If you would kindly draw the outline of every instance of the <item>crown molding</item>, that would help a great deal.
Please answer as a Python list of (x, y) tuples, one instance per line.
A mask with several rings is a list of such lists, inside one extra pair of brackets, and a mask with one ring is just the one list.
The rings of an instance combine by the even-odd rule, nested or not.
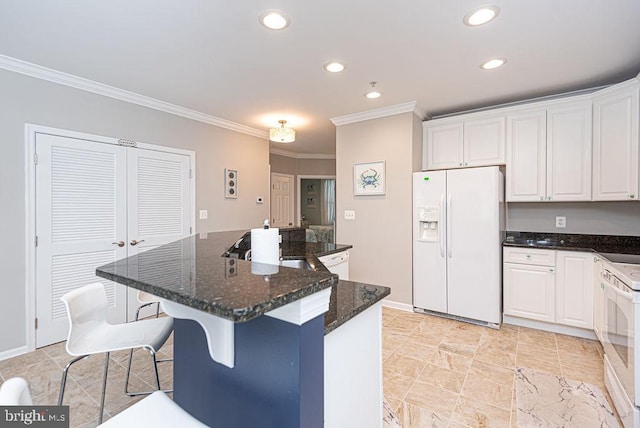
[(373, 119), (385, 117), (408, 112), (413, 112), (422, 118), (423, 114), (416, 110), (416, 101), (404, 103), (372, 110), (340, 116), (330, 119), (335, 126), (339, 126), (363, 121)]
[(253, 136), (268, 139), (268, 132), (253, 128), (214, 116), (166, 102), (104, 84), (77, 76), (38, 65), (0, 54), (0, 69), (3, 69), (36, 78), (116, 99), (156, 110), (161, 111), (230, 130)]
[(271, 154), (283, 156), (298, 159), (336, 159), (336, 154), (322, 154), (302, 153), (298, 153), (280, 149), (276, 148), (271, 148), (270, 151)]

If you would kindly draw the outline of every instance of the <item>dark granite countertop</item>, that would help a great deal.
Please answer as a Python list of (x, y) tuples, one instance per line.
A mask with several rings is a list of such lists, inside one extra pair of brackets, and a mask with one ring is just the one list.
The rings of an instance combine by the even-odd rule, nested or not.
[(603, 254), (611, 253), (616, 254), (627, 254), (640, 255), (640, 237), (630, 236), (597, 235), (575, 234), (540, 233), (536, 232), (518, 232), (510, 231), (506, 233), (506, 238), (503, 242), (504, 246), (574, 251), (591, 251)]
[(350, 245), (288, 241), (282, 243), (282, 259), (305, 259), (311, 269), (301, 269), (279, 266), (277, 273), (269, 275), (252, 274), (252, 262), (221, 256), (247, 231), (230, 231), (194, 235), (100, 267), (95, 272), (99, 276), (236, 322), (245, 322), (272, 310), (332, 286), (329, 312), (325, 316), (325, 334), (333, 330), (390, 293), (389, 288), (347, 281), (338, 281), (337, 275), (330, 273), (317, 258), (349, 249)]

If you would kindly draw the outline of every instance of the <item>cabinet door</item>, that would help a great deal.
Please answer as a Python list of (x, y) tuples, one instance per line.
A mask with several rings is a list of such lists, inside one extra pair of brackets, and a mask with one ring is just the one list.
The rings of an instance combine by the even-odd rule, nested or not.
[(505, 163), (505, 117), (493, 117), (466, 121), (464, 123), (464, 166), (479, 166), (500, 165)]
[(553, 323), (555, 319), (555, 275), (553, 267), (525, 265), (505, 263), (503, 272), (504, 314), (514, 316)]
[(591, 124), (591, 101), (587, 100), (547, 109), (547, 179), (546, 186), (547, 200), (562, 201), (591, 201), (592, 163)]
[(507, 117), (507, 156), (508, 160), (506, 168), (506, 201), (540, 201), (546, 199), (546, 110), (536, 110)]
[(452, 124), (429, 126), (426, 130), (426, 143), (425, 152), (427, 153), (426, 164), (426, 170), (437, 169), (455, 168), (463, 166), (463, 126), (461, 122)]
[(603, 95), (593, 97), (593, 137), (594, 153), (593, 200), (638, 200), (638, 153), (639, 143), (638, 139), (639, 115), (639, 87), (635, 85), (631, 87), (625, 86), (617, 90), (605, 90)]
[(602, 338), (604, 319), (604, 287), (601, 282), (602, 260), (596, 256), (595, 258), (593, 277), (593, 329), (601, 344), (603, 343), (603, 336)]
[(593, 287), (594, 255), (590, 253), (558, 251), (556, 255), (556, 323), (593, 330)]

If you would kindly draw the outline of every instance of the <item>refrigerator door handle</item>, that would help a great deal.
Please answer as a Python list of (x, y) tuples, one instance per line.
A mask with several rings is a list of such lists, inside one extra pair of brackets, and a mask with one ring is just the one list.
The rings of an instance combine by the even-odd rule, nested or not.
[(451, 215), (452, 211), (452, 195), (448, 193), (447, 208), (447, 219), (446, 223), (447, 233), (447, 247), (448, 257), (451, 258), (452, 256), (452, 242), (451, 238), (452, 234)]
[[(444, 244), (444, 226), (445, 225), (441, 224), (439, 225), (440, 229), (439, 234), (440, 234), (439, 238), (440, 244), (440, 251), (441, 257), (445, 257)], [(444, 210), (444, 194), (441, 194), (440, 203), (440, 212), (442, 216), (442, 214)]]

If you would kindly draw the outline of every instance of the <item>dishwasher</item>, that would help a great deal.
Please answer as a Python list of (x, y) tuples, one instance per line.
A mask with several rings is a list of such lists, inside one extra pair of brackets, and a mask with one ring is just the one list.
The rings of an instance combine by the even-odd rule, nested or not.
[(344, 280), (349, 280), (349, 251), (343, 251), (341, 252), (320, 257), (319, 258), (320, 262), (331, 272), (339, 275), (339, 279)]

